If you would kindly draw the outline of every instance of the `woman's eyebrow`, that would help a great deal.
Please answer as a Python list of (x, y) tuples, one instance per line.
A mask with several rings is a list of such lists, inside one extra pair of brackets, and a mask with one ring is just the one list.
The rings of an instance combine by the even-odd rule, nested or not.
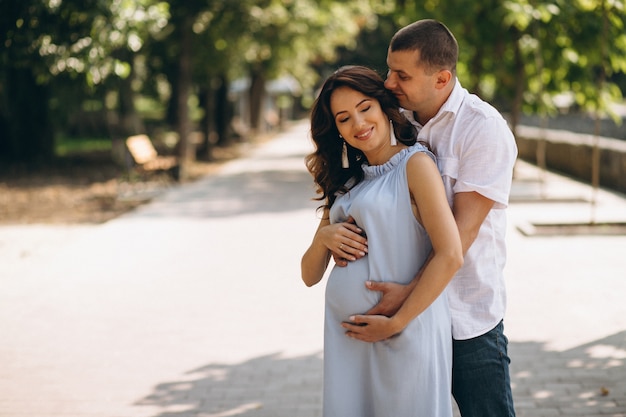
[[(357, 108), (362, 104), (365, 102), (371, 101), (371, 99), (370, 98), (366, 98), (360, 101), (360, 102), (356, 104), (355, 108)], [(336, 118), (339, 114), (348, 112), (346, 111), (348, 110), (340, 110), (342, 111), (338, 111), (334, 116)]]

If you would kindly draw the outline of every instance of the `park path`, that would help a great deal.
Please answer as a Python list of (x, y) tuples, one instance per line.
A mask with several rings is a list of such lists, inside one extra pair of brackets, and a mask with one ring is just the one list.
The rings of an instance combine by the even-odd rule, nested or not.
[[(323, 285), (307, 289), (299, 279), (299, 261), (317, 225), (311, 180), (302, 159), (310, 149), (306, 123), (294, 123), (270, 141), (254, 146), (248, 156), (226, 164), (217, 174), (172, 189), (149, 204), (105, 224), (96, 226), (0, 226), (0, 417), (216, 417), (239, 416), (278, 417), (319, 417), (321, 406)], [(589, 216), (588, 204), (561, 200), (590, 196), (588, 187), (557, 175), (548, 175), (544, 183), (552, 201), (537, 199), (539, 174), (534, 167), (519, 163), (509, 214), (509, 261), (507, 266), (509, 309), (505, 325), (511, 344), (513, 387), (519, 416), (626, 416), (626, 255), (626, 236), (526, 237), (519, 232), (518, 225), (541, 221), (583, 221)], [(626, 197), (602, 191), (596, 209), (597, 219), (626, 221)]]

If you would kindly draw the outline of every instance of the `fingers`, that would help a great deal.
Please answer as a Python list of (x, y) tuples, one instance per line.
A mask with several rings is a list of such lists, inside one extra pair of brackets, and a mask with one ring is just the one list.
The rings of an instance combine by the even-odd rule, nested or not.
[(344, 230), (343, 232), (337, 234), (337, 245), (336, 252), (351, 261), (364, 257), (368, 251), (367, 240), (361, 236), (349, 230)]
[(344, 322), (343, 323), (350, 327), (363, 327), (368, 325), (369, 321), (366, 315), (354, 315), (350, 316), (348, 321)]
[(341, 223), (343, 227), (358, 236), (347, 235), (353, 240), (362, 241), (364, 244), (366, 240), (365, 232), (356, 224), (356, 222), (352, 216), (349, 216), (345, 221)]
[(366, 281), (365, 285), (368, 290), (382, 293), (382, 297), (378, 303), (367, 312), (368, 315), (380, 315), (390, 317), (394, 315), (401, 307), (408, 294), (403, 291), (410, 290), (409, 287), (404, 285), (390, 282), (370, 281)]
[[(345, 265), (339, 265), (342, 263), (347, 263), (349, 261), (354, 261), (358, 259), (354, 254), (354, 249), (350, 248), (343, 244), (340, 244), (336, 250), (331, 252), (336, 265), (345, 266)], [(360, 255), (359, 258), (365, 255), (358, 252), (357, 251), (356, 255)]]
[(359, 315), (349, 317), (348, 321), (342, 323), (342, 327), (347, 330), (345, 336), (365, 342), (376, 342), (381, 341), (393, 336), (393, 332), (386, 323), (390, 320), (386, 317)]
[(361, 229), (352, 224), (344, 222), (325, 226), (325, 227), (319, 229), (316, 235), (331, 251), (342, 250), (348, 247), (363, 251), (367, 250), (367, 239), (361, 235), (362, 231)]
[(368, 251), (367, 240), (362, 230), (354, 223), (354, 219), (350, 217), (347, 221), (341, 223), (329, 224), (319, 229), (316, 236), (331, 252), (334, 260), (337, 265), (356, 260), (365, 256)]
[(346, 236), (353, 240), (358, 241), (364, 243), (367, 241), (364, 231), (360, 228), (354, 224), (347, 222), (341, 223), (348, 232)]
[(345, 228), (339, 235), (339, 245), (338, 249), (358, 259), (364, 256), (368, 252), (367, 240), (363, 235), (363, 230), (354, 225), (349, 223), (343, 223)]
[(353, 261), (357, 259), (361, 258), (365, 256), (367, 252), (367, 246), (353, 242), (348, 243), (340, 243), (338, 247), (338, 253), (343, 255), (349, 260)]
[(366, 288), (372, 291), (375, 291), (384, 292), (388, 291), (388, 283), (380, 281), (366, 281), (365, 286), (366, 284)]
[(357, 339), (364, 341), (368, 341), (363, 333), (364, 328), (367, 326), (367, 322), (361, 319), (357, 322), (357, 317), (350, 317), (349, 321), (342, 322), (342, 327), (347, 330), (345, 334), (349, 337)]
[(336, 259), (335, 262), (336, 266), (343, 267), (347, 266), (348, 265), (348, 261), (343, 258), (338, 258), (340, 259)]
[(348, 262), (343, 256), (344, 255), (340, 255), (334, 252), (331, 252), (332, 257), (335, 264), (340, 267), (344, 267), (347, 266)]

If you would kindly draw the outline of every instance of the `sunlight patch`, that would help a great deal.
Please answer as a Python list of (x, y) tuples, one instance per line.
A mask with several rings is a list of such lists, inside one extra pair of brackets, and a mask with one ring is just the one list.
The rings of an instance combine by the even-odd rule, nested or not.
[(543, 390), (535, 392), (532, 396), (536, 399), (544, 399), (552, 397), (554, 395), (552, 391), (544, 390)]
[(596, 345), (586, 350), (590, 357), (598, 359), (612, 358), (613, 359), (626, 359), (626, 350), (618, 348), (614, 346), (608, 345)]
[(241, 405), (232, 409), (217, 413), (211, 413), (209, 414), (205, 413), (201, 413), (196, 416), (201, 417), (227, 417), (241, 415), (248, 411), (262, 408), (262, 403), (255, 402)]

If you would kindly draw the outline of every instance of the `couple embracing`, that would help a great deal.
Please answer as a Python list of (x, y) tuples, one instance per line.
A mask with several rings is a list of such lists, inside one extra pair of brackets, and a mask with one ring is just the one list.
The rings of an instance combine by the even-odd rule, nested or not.
[(302, 258), (302, 279), (308, 287), (320, 282), (332, 258), (336, 261), (326, 285), (324, 348), (324, 417), (452, 417), (451, 392), (463, 417), (514, 417), (506, 339), (502, 329), (506, 298), (503, 270), (505, 262), (505, 214), (517, 151), (513, 135), (501, 115), (490, 105), (464, 90), (455, 75), (459, 49), (453, 34), (440, 22), (422, 19), (398, 31), (391, 40), (387, 57), (388, 73), (385, 81), (372, 69), (356, 66), (342, 67), (326, 80), (311, 112), (311, 134), (316, 150), (305, 159), (319, 193), (321, 220), (311, 244)]

